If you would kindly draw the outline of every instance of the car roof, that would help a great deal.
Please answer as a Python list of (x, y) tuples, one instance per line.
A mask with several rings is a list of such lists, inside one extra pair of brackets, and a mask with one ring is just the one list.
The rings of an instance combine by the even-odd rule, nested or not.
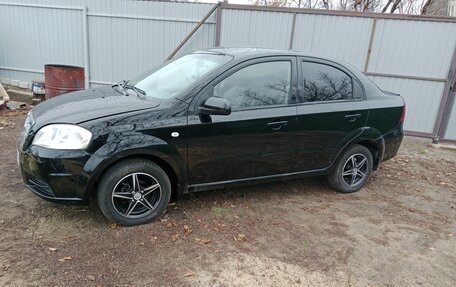
[(300, 56), (318, 59), (326, 60), (343, 65), (343, 66), (347, 66), (347, 63), (339, 59), (334, 58), (330, 57), (324, 56), (292, 50), (273, 49), (265, 48), (241, 47), (225, 48), (222, 47), (218, 48), (213, 48), (198, 50), (192, 53), (210, 53), (228, 55), (233, 57), (238, 60), (242, 60), (259, 56)]
[(228, 55), (233, 57), (237, 63), (242, 61), (257, 57), (278, 56), (300, 56), (304, 57), (317, 59), (321, 60), (325, 60), (342, 66), (349, 70), (359, 79), (366, 89), (366, 93), (375, 93), (380, 89), (358, 69), (351, 64), (342, 60), (335, 58), (297, 51), (291, 50), (272, 49), (264, 48), (248, 48), (244, 47), (228, 48), (220, 48), (213, 48), (196, 51), (193, 53), (211, 53), (215, 54)]
[(261, 56), (288, 55), (299, 55), (303, 54), (296, 51), (288, 50), (262, 48), (238, 47), (234, 48), (225, 48), (221, 47), (219, 48), (212, 48), (201, 50), (196, 51), (193, 53), (212, 53), (228, 55), (238, 58), (240, 57), (244, 58), (245, 57), (249, 57), (261, 55)]

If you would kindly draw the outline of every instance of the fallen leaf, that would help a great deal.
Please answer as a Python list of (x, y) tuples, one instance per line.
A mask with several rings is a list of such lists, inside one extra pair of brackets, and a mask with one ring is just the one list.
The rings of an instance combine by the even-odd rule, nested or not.
[(179, 237), (179, 233), (175, 233), (177, 234), (172, 235), (172, 240), (173, 242), (177, 241)]
[(88, 280), (93, 281), (95, 280), (95, 277), (91, 275), (89, 275), (87, 276)]
[(65, 256), (65, 257), (58, 259), (58, 261), (63, 262), (70, 260), (71, 260), (73, 259), (69, 256)]
[(226, 224), (222, 224), (218, 223), (213, 226), (213, 230), (219, 231), (224, 229), (226, 228)]
[(196, 275), (192, 272), (188, 272), (183, 275), (185, 277), (190, 277)]
[(112, 229), (115, 229), (119, 227), (119, 225), (115, 223), (113, 223), (108, 226)]
[(48, 250), (52, 252), (56, 252), (57, 250), (57, 248), (51, 247), (49, 247)]
[(209, 239), (200, 239), (199, 242), (199, 244), (204, 245), (208, 244), (212, 241)]
[(238, 234), (237, 236), (238, 240), (243, 241), (245, 241), (246, 237), (246, 235), (244, 234)]
[(184, 226), (184, 233), (185, 231), (184, 235), (186, 236), (189, 236), (193, 231), (189, 226), (185, 225)]

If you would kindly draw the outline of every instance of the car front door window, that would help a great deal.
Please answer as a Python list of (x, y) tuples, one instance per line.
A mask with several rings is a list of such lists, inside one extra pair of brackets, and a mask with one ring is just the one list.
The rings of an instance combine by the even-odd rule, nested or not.
[(242, 68), (229, 76), (219, 83), (214, 88), (214, 96), (227, 99), (231, 104), (233, 110), (264, 106), (281, 105), (287, 104), (290, 90), (291, 72), (291, 62), (287, 61), (275, 61), (255, 64)]

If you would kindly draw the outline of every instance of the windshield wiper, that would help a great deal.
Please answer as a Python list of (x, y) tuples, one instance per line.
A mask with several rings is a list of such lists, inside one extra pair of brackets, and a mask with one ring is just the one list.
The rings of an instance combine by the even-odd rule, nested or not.
[(128, 94), (127, 90), (130, 89), (134, 91), (135, 91), (136, 95), (141, 98), (145, 98), (146, 94), (147, 93), (143, 90), (133, 85), (129, 85), (129, 80), (122, 80), (112, 86), (113, 88), (115, 87), (119, 87), (119, 91), (125, 96), (129, 96), (129, 92)]
[(141, 97), (141, 94), (143, 98), (144, 97), (146, 96), (146, 92), (143, 90), (133, 85), (128, 85), (128, 80), (124, 85), (125, 88), (127, 89), (131, 89), (135, 91), (138, 97)]
[(125, 86), (128, 82), (127, 80), (123, 80), (111, 86), (113, 87), (113, 88), (117, 86), (118, 88), (119, 86), (119, 90), (124, 96), (128, 96), (128, 94), (125, 88)]

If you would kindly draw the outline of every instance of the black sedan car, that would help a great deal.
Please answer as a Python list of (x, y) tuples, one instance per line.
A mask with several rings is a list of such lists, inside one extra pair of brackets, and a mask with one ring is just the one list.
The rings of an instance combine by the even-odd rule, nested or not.
[(191, 53), (169, 62), (130, 81), (124, 81), (112, 86), (75, 92), (55, 97), (33, 108), (27, 118), (18, 143), (18, 160), (25, 183), (30, 190), (41, 197), (54, 202), (87, 204), (91, 198), (97, 197), (100, 208), (108, 219), (124, 225), (134, 225), (150, 222), (162, 214), (171, 199), (190, 192), (275, 180), (282, 180), (311, 175), (327, 175), (331, 186), (337, 191), (347, 193), (357, 191), (365, 185), (371, 173), (382, 162), (395, 156), (403, 138), (404, 102), (400, 96), (382, 91), (366, 77), (354, 68), (340, 61), (289, 51), (244, 48), (243, 49), (211, 49)]

